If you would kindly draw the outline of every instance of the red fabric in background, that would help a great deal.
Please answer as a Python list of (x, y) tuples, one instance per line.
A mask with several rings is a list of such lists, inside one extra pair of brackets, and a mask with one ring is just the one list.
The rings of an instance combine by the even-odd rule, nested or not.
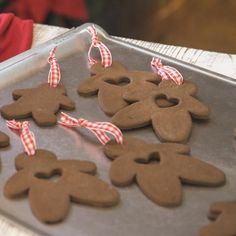
[(23, 20), (15, 16), (14, 14), (10, 13), (2, 13), (4, 14), (0, 14), (0, 62), (1, 62), (18, 54), (30, 48), (31, 48), (32, 41), (33, 35), (33, 21), (31, 20)]
[(38, 23), (43, 23), (46, 19), (47, 16), (49, 12), (53, 12), (66, 17), (74, 19), (79, 20), (85, 21), (88, 20), (88, 15), (86, 5), (84, 1), (85, 0), (12, 0), (8, 2), (7, 8), (3, 11), (8, 12), (13, 12), (18, 16), (25, 19), (31, 19)]

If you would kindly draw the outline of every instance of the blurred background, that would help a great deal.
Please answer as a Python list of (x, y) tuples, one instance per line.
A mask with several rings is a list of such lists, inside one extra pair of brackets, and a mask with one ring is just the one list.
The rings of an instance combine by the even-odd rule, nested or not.
[(132, 38), (172, 45), (183, 46), (230, 53), (236, 53), (236, 0), (127, 0), (32, 0), (0, 0), (0, 12), (12, 12), (22, 18), (33, 19), (35, 23), (39, 23), (53, 25), (70, 28), (78, 26), (86, 22), (93, 22), (104, 28), (109, 34), (123, 37)]

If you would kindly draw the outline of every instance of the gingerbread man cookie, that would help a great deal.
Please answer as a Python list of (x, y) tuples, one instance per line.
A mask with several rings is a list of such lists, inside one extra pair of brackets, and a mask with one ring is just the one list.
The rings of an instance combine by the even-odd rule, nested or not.
[[(142, 127), (152, 124), (153, 129), (161, 141), (178, 142), (183, 142), (187, 140), (190, 135), (192, 127), (192, 117), (199, 119), (207, 119), (209, 115), (209, 108), (194, 97), (192, 96), (196, 95), (197, 88), (193, 83), (185, 81), (182, 85), (177, 85), (171, 81), (162, 81), (157, 87), (157, 89), (148, 94), (143, 93), (140, 91), (134, 91), (131, 93), (127, 93), (123, 95), (124, 99), (133, 104), (129, 105), (118, 112), (112, 117), (112, 122), (120, 128), (123, 129), (130, 129)], [(163, 107), (158, 104), (158, 99), (166, 99), (173, 104), (167, 107)]]
[[(143, 71), (130, 71), (125, 68), (121, 63), (113, 62), (111, 66), (106, 68), (99, 63), (94, 64), (91, 68), (91, 77), (85, 80), (80, 82), (78, 89), (78, 93), (83, 96), (89, 96), (93, 95), (98, 94), (98, 99), (101, 109), (108, 115), (113, 115), (120, 110), (128, 105), (129, 103), (123, 99), (123, 94), (127, 92), (131, 93), (136, 90), (140, 91), (145, 94), (150, 93), (151, 89), (155, 89), (156, 85), (161, 81), (161, 77), (155, 73)], [(166, 102), (163, 103), (166, 104)]]
[(235, 236), (236, 234), (236, 201), (231, 201), (233, 202), (218, 202), (211, 205), (209, 211), (209, 219), (213, 220), (214, 222), (206, 226), (201, 229), (200, 234), (202, 236)]
[[(34, 156), (28, 156), (25, 152), (17, 156), (15, 161), (17, 172), (16, 174), (9, 178), (4, 187), (4, 195), (8, 198), (16, 198), (24, 194), (28, 194), (31, 208), (34, 215), (43, 222), (48, 223), (55, 223), (64, 219), (68, 213), (71, 201), (81, 204), (103, 207), (108, 207), (117, 204), (119, 200), (119, 195), (117, 191), (106, 183), (94, 175), (96, 171), (96, 167), (94, 163), (88, 161), (70, 160), (58, 160), (54, 154), (48, 151), (37, 149)], [(51, 179), (56, 175), (60, 175), (56, 181)]]
[(113, 184), (117, 186), (130, 186), (135, 180), (139, 187), (142, 191), (149, 199), (162, 206), (176, 206), (181, 204), (182, 196), (182, 184), (189, 184), (199, 186), (217, 187), (225, 183), (225, 176), (223, 172), (215, 167), (205, 162), (189, 156), (190, 151), (187, 145), (171, 143), (157, 144), (148, 144), (139, 139), (130, 137), (125, 139), (122, 145), (110, 141), (105, 145), (104, 152), (106, 156), (113, 160), (110, 171), (110, 177)]
[(0, 147), (5, 147), (9, 145), (9, 139), (8, 135), (7, 135), (4, 133), (0, 131)]
[(12, 104), (6, 105), (1, 108), (1, 112), (2, 116), (6, 119), (20, 119), (25, 118), (32, 117), (39, 126), (48, 126), (56, 124), (57, 119), (55, 114), (59, 111), (59, 109), (71, 110), (75, 108), (74, 102), (66, 96), (66, 90), (64, 86), (60, 84), (55, 88), (50, 87), (48, 83), (44, 83), (46, 84), (42, 84), (35, 88), (23, 89), (18, 89), (13, 92), (13, 97), (16, 101)]

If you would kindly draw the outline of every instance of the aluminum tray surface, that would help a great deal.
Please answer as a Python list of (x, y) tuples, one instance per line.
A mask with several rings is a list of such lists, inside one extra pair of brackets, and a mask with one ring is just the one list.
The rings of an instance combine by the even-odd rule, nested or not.
[[(4, 197), (2, 192), (5, 181), (15, 172), (14, 160), (17, 154), (22, 152), (23, 148), (18, 136), (6, 127), (4, 118), (0, 118), (0, 128), (10, 136), (11, 146), (1, 151), (0, 196), (0, 213), (18, 225), (25, 227), (38, 234), (59, 236), (64, 235), (102, 236), (107, 235), (150, 235), (169, 236), (198, 235), (199, 229), (204, 225), (208, 224), (207, 213), (210, 204), (216, 201), (234, 200), (236, 196), (236, 173), (234, 169), (236, 162), (236, 154), (233, 147), (234, 145), (233, 130), (236, 126), (235, 118), (236, 114), (236, 84), (233, 79), (221, 76), (158, 54), (116, 40), (106, 34), (101, 28), (97, 26), (100, 39), (110, 48), (113, 56), (113, 61), (119, 61), (131, 69), (151, 71), (150, 63), (152, 56), (163, 58), (163, 63), (177, 68), (183, 74), (184, 78), (193, 81), (199, 88), (198, 98), (210, 106), (211, 112), (209, 121), (205, 122), (194, 121), (192, 134), (188, 142), (193, 156), (212, 164), (224, 171), (228, 180), (224, 186), (215, 188), (197, 187), (187, 185), (183, 187), (183, 201), (181, 206), (173, 208), (167, 208), (161, 207), (146, 198), (135, 184), (125, 188), (117, 188), (121, 196), (121, 201), (117, 206), (105, 209), (76, 204), (71, 204), (71, 208), (66, 220), (59, 224), (47, 225), (40, 222), (32, 215), (27, 197), (16, 200), (9, 200)], [(58, 46), (57, 54), (61, 68), (62, 80), (67, 89), (69, 95), (76, 103), (76, 110), (68, 113), (75, 117), (82, 117), (92, 121), (110, 121), (110, 117), (107, 116), (100, 110), (96, 96), (86, 98), (78, 96), (76, 91), (79, 81), (89, 77), (89, 68), (87, 62), (87, 53), (90, 43), (90, 36), (86, 31), (86, 24), (37, 48), (22, 54), (0, 65), (0, 97), (1, 105), (11, 103), (12, 99), (11, 93), (14, 89), (34, 87), (42, 82), (46, 82), (49, 69), (46, 59), (50, 50), (54, 46)], [(92, 161), (96, 163), (99, 177), (110, 183), (108, 174), (111, 161), (106, 158), (102, 151), (102, 146), (89, 131), (82, 129), (69, 129), (58, 126), (54, 127), (40, 128), (31, 121), (31, 129), (35, 133), (38, 148), (46, 149), (55, 153), (59, 159), (76, 159)], [(125, 135), (130, 135), (145, 139), (148, 142), (159, 142), (150, 127), (125, 132)]]

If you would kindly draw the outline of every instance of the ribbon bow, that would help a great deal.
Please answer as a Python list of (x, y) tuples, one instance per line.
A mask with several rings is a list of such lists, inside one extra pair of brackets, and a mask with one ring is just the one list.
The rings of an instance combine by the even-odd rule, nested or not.
[(117, 143), (122, 144), (123, 142), (123, 135), (119, 128), (112, 124), (113, 123), (105, 122), (91, 122), (87, 120), (82, 118), (78, 119), (76, 119), (62, 112), (61, 113), (60, 120), (58, 123), (65, 126), (70, 128), (75, 127), (82, 127), (87, 129), (91, 131), (98, 139), (102, 144), (106, 144), (110, 139), (107, 135), (106, 133), (109, 133), (115, 137)]
[(164, 65), (163, 67), (161, 60), (162, 59), (160, 59), (153, 57), (151, 63), (151, 65), (154, 71), (159, 74), (162, 78), (162, 80), (173, 80), (177, 85), (181, 85), (183, 82), (183, 77), (178, 70), (172, 67)]
[(90, 65), (97, 63), (97, 59), (96, 61), (91, 55), (91, 51), (93, 47), (94, 47), (98, 48), (100, 53), (101, 59), (101, 63), (105, 68), (111, 66), (112, 62), (112, 57), (111, 53), (107, 47), (101, 42), (100, 42), (98, 38), (96, 29), (94, 25), (87, 27), (87, 30), (90, 34), (92, 36), (92, 40), (88, 53), (88, 61)]
[(57, 47), (54, 47), (51, 51), (48, 58), (48, 63), (50, 64), (50, 68), (48, 76), (48, 82), (50, 86), (51, 87), (56, 88), (58, 85), (60, 81), (61, 77), (59, 64), (57, 60), (55, 55)]
[(22, 122), (18, 122), (14, 120), (9, 120), (11, 121), (6, 121), (8, 127), (14, 130), (19, 130), (20, 132), (20, 137), (25, 150), (29, 156), (34, 155), (35, 153), (36, 148), (37, 150), (35, 137), (33, 133), (33, 132), (29, 130), (29, 122), (27, 121)]

